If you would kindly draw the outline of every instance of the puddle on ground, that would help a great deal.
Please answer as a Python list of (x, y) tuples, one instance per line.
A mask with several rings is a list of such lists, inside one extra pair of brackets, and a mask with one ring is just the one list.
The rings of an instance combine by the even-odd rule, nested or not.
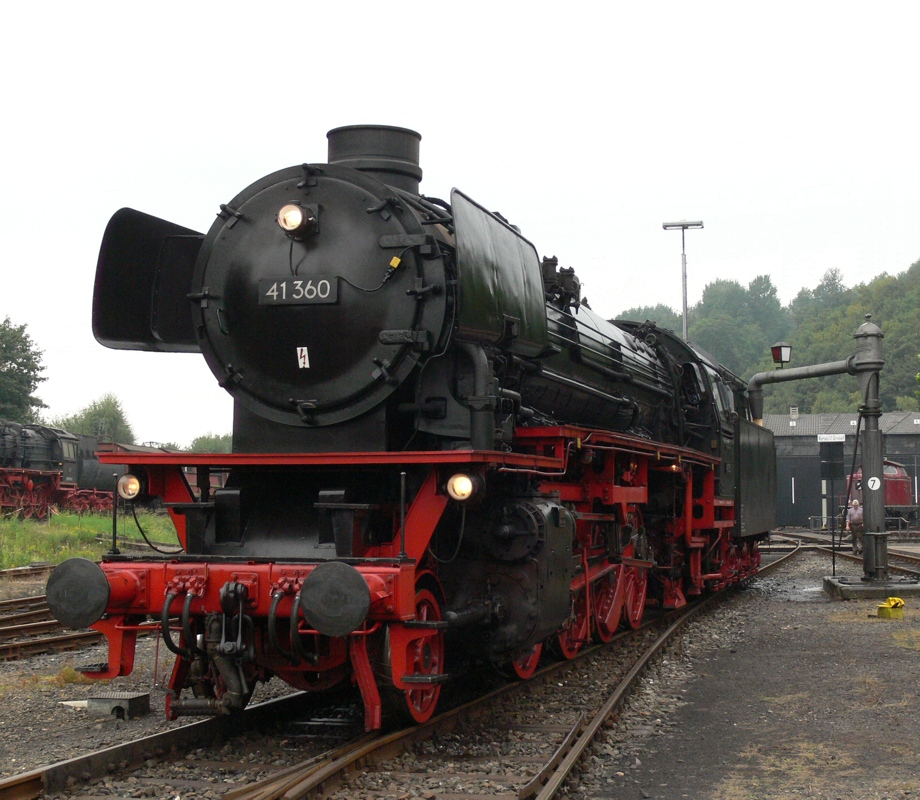
[(774, 589), (773, 596), (782, 601), (791, 602), (827, 602), (829, 599), (823, 589), (823, 582), (817, 584), (787, 585), (780, 587)]

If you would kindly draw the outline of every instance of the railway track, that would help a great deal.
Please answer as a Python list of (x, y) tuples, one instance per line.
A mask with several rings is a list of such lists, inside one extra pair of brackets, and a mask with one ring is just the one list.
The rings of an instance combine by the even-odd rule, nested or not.
[[(786, 532), (781, 537), (811, 544), (818, 551), (850, 561), (863, 563), (863, 556), (852, 553), (848, 542), (841, 545), (838, 540), (836, 548), (831, 548), (828, 535), (822, 534), (815, 534), (808, 532)], [(911, 576), (920, 576), (920, 555), (913, 553), (889, 543), (888, 550), (889, 572)]]
[[(896, 551), (889, 548), (888, 553), (888, 572), (913, 577), (920, 577), (920, 558), (914, 555)], [(863, 556), (855, 554), (849, 551), (833, 550), (829, 547), (819, 547), (815, 549), (830, 555), (834, 554), (838, 558), (863, 564)]]
[(52, 617), (44, 596), (38, 596), (0, 601), (0, 661), (23, 658), (42, 653), (76, 649), (98, 643), (104, 637), (96, 631), (69, 631)]
[[(347, 744), (328, 742), (350, 730), (348, 715), (333, 717), (329, 708), (316, 710), (304, 721), (257, 735), (246, 735), (213, 748), (201, 749), (201, 742), (253, 729), (289, 714), (281, 700), (267, 712), (259, 706), (240, 716), (206, 721), (5, 780), (0, 781), (0, 799), (41, 797), (43, 792), (59, 797), (134, 796), (156, 786), (156, 796), (209, 797), (223, 796), (235, 800), (312, 797), (422, 796), (450, 800), (457, 798), (549, 798), (555, 796), (578, 761), (646, 667), (687, 620), (719, 600), (719, 596), (653, 621), (637, 632), (621, 633), (616, 646), (591, 646), (575, 660), (551, 663), (526, 683), (505, 684), (486, 695), (445, 712), (424, 725), (386, 734), (362, 735)], [(153, 760), (175, 748), (193, 756)], [(95, 781), (103, 781), (105, 789), (93, 794)], [(283, 703), (303, 702), (295, 697)]]
[[(155, 549), (176, 554), (184, 552), (183, 548), (177, 540), (170, 542), (148, 541), (141, 539), (128, 538), (120, 534), (117, 539), (118, 548), (123, 552), (149, 552)], [(111, 544), (111, 536), (99, 534), (96, 538), (95, 542), (106, 544)]]
[(662, 632), (651, 633), (661, 625), (652, 625), (638, 637), (643, 639), (639, 655), (629, 667), (609, 649), (599, 647), (574, 662), (557, 662), (534, 676), (540, 687), (505, 687), (483, 698), (448, 712), (422, 726), (357, 744), (337, 757), (314, 760), (282, 776), (272, 777), (227, 796), (237, 800), (315, 797), (348, 798), (359, 796), (407, 796), (414, 788), (446, 800), (457, 798), (554, 798), (602, 726), (652, 658), (666, 645), (676, 631), (704, 604), (677, 616)]
[(920, 556), (889, 547), (888, 551), (889, 561), (889, 567), (903, 565), (907, 565), (907, 571), (912, 572), (915, 574), (920, 574)]
[[(529, 684), (506, 686), (489, 696), (442, 715), (423, 726), (357, 745), (329, 764), (306, 764), (302, 775), (285, 775), (228, 795), (235, 800), (266, 800), (325, 797), (343, 800), (357, 796), (411, 796), (411, 791), (426, 790), (417, 784), (423, 779), (431, 796), (440, 800), (536, 798), (546, 800), (557, 796), (576, 765), (652, 659), (662, 651), (686, 622), (723, 598), (721, 594), (647, 624), (642, 631), (621, 633), (614, 642), (638, 637), (642, 644), (634, 660), (620, 658), (619, 647), (595, 646), (574, 661), (556, 662), (537, 673)], [(514, 693), (512, 703), (494, 703), (507, 691)], [(789, 553), (763, 570), (768, 572), (794, 553)], [(478, 754), (469, 752), (478, 743), (484, 745)], [(495, 763), (495, 744), (503, 756)], [(494, 742), (496, 730), (507, 736)], [(509, 774), (506, 763), (520, 767)], [(533, 722), (545, 717), (548, 711), (551, 719), (546, 722)], [(541, 690), (534, 690), (534, 680), (542, 684)], [(546, 742), (556, 741), (548, 752)], [(445, 757), (451, 767), (445, 772)]]
[(31, 564), (27, 566), (13, 568), (0, 570), (0, 581), (41, 578), (42, 577), (47, 577), (53, 569), (55, 565), (45, 562)]
[[(0, 660), (10, 660), (23, 658), (46, 653), (77, 649), (99, 643), (104, 639), (103, 634), (93, 631), (80, 631), (50, 636), (42, 636), (14, 641), (0, 643)], [(0, 634), (5, 632), (0, 628)]]
[(18, 613), (24, 611), (29, 611), (42, 608), (47, 609), (47, 601), (45, 595), (14, 598), (5, 600), (0, 600), (0, 622), (3, 622), (9, 615)]

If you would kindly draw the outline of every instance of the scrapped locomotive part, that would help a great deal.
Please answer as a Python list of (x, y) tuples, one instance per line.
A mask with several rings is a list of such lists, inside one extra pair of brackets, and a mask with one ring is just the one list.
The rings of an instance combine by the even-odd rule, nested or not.
[(159, 556), (108, 553), (99, 566), (65, 561), (50, 580), (49, 602), (55, 615), (106, 633), (109, 661), (90, 675), (108, 680), (131, 672), (137, 633), (156, 629), (176, 658), (167, 715), (231, 714), (245, 707), (256, 683), (275, 675), (297, 688), (320, 692), (350, 681), (360, 687), (368, 731), (382, 727), (385, 712), (419, 723), (434, 715), (444, 682), (483, 661), (526, 679), (545, 650), (571, 660), (593, 639), (608, 641), (620, 626), (637, 628), (647, 607), (673, 609), (754, 574), (760, 561), (757, 545), (774, 524), (775, 464), (772, 434), (752, 422), (745, 384), (707, 354), (649, 322), (607, 322), (583, 303), (576, 272), (544, 257), (516, 228), (454, 188), (448, 202), (419, 194), (418, 134), (398, 127), (354, 126), (330, 131), (328, 164), (305, 164), (268, 175), (223, 205), (206, 235), (126, 208), (114, 214), (104, 235), (96, 275), (92, 322), (97, 340), (110, 348), (201, 353), (219, 382), (235, 398), (232, 454), (123, 451), (99, 455), (103, 463), (129, 463), (131, 503), (159, 498), (170, 512), (185, 553)]

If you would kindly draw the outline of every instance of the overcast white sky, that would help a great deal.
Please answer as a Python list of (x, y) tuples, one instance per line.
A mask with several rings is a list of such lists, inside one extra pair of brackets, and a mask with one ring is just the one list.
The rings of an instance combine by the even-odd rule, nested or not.
[(661, 230), (662, 221), (703, 219), (705, 230), (687, 232), (689, 302), (697, 302), (706, 284), (721, 277), (746, 284), (758, 274), (770, 273), (784, 303), (836, 266), (850, 286), (883, 272), (900, 273), (920, 258), (920, 73), (916, 58), (920, 5), (915, 2), (651, 2), (563, 3), (161, 2), (16, 3), (5, 10), (0, 54), (4, 112), (0, 206), (5, 263), (0, 315), (24, 324), (44, 354), (47, 380), (38, 390), (51, 416), (76, 411), (108, 391), (120, 397), (140, 440), (188, 442), (198, 434), (230, 432), (232, 404), (199, 355), (114, 352), (96, 344), (91, 331), (91, 302), (97, 250), (109, 216), (124, 205), (206, 232), (219, 205), (268, 172), (305, 161), (326, 161), (326, 130), (346, 124), (379, 123), (408, 127), (421, 132), (422, 192), (446, 198), (453, 185), (509, 218), (544, 253), (576, 268), (595, 311), (610, 316), (635, 305), (680, 305), (680, 234)]

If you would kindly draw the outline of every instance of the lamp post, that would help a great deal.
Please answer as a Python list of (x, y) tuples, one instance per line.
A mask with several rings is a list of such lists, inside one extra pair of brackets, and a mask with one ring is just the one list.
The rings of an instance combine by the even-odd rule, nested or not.
[(688, 229), (703, 229), (703, 221), (690, 221), (682, 220), (678, 222), (665, 222), (662, 226), (664, 230), (675, 230), (680, 229), (682, 236), (682, 318), (683, 328), (682, 332), (684, 341), (688, 341), (687, 286), (687, 273), (685, 247), (685, 231)]

